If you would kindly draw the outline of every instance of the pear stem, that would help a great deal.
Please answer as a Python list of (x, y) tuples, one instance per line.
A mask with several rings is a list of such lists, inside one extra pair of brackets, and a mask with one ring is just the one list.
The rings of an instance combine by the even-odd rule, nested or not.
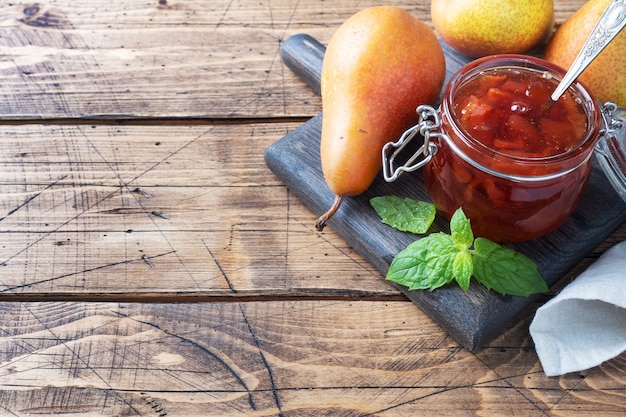
[(315, 224), (316, 231), (322, 231), (326, 225), (327, 221), (336, 213), (340, 206), (343, 200), (343, 196), (339, 195), (335, 195), (334, 201), (332, 205), (328, 211), (319, 217)]

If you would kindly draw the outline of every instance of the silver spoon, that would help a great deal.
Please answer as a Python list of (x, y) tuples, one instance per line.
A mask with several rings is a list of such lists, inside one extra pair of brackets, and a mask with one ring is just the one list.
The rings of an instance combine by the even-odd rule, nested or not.
[(604, 12), (597, 23), (571, 66), (551, 96), (551, 101), (556, 102), (575, 80), (602, 51), (620, 32), (626, 25), (626, 0), (613, 0)]

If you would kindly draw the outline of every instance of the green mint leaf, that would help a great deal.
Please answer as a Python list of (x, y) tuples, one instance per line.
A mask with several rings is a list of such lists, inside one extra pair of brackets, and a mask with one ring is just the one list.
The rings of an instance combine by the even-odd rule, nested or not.
[(458, 252), (450, 235), (443, 233), (433, 233), (412, 243), (405, 249), (396, 255), (387, 272), (386, 279), (408, 287), (410, 290), (421, 289), (427, 289), (434, 290), (454, 280), (453, 269), (453, 264)]
[[(450, 234), (442, 233), (434, 233), (418, 240), (396, 255), (389, 268), (386, 278), (412, 290), (427, 289), (433, 290), (456, 280), (463, 291), (468, 290), (472, 276), (488, 289), (507, 295), (525, 296), (548, 291), (547, 285), (539, 273), (534, 262), (520, 253), (485, 238), (474, 238), (470, 222), (460, 207), (453, 215), (450, 221)], [(402, 231), (423, 234), (429, 229), (434, 219), (436, 210), (433, 204), (392, 196), (371, 198), (370, 202), (384, 223)]]
[(458, 208), (453, 215), (450, 222), (450, 229), (452, 237), (455, 243), (461, 250), (470, 248), (472, 245), (474, 240), (474, 236), (471, 228), (470, 221), (463, 212), (462, 208)]
[(527, 296), (531, 294), (546, 292), (548, 288), (546, 283), (537, 270), (536, 263), (520, 253), (484, 238), (476, 238), (474, 245), (473, 261), (474, 269), (473, 273), (475, 278), (486, 287), (505, 295)]
[(473, 274), (473, 269), (472, 254), (468, 251), (459, 251), (455, 257), (453, 264), (453, 274), (458, 284), (464, 291), (468, 290), (471, 278)]
[(398, 230), (418, 234), (423, 234), (427, 232), (434, 220), (436, 212), (436, 208), (433, 204), (406, 198), (402, 198), (392, 195), (374, 197), (369, 202), (381, 218), (384, 223)]

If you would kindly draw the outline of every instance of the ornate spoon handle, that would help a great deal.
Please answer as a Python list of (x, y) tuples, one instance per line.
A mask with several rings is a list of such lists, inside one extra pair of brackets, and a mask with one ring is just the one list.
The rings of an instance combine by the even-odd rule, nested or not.
[(609, 5), (593, 29), (584, 45), (564, 77), (551, 96), (552, 101), (557, 101), (559, 98), (582, 72), (600, 53), (620, 32), (626, 25), (626, 0), (613, 0)]

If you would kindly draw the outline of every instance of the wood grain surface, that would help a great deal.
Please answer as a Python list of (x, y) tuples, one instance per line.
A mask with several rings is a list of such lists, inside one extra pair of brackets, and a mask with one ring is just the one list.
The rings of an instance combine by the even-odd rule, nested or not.
[(625, 357), (582, 373), (547, 379), (536, 361), (527, 360), (532, 347), (522, 324), (476, 355), (460, 347), (424, 315), (414, 316), (412, 302), (310, 301), (251, 303), (148, 304), (102, 303), (31, 303), (5, 304), (1, 312), (3, 327), (0, 382), (3, 410), (13, 410), (15, 415), (62, 415), (253, 416), (396, 416), (428, 415), (481, 416), (560, 416), (581, 415), (624, 416)]
[[(554, 378), (545, 377), (528, 334), (531, 312), (478, 353), (470, 353), (382, 277), (379, 271), (330, 228), (320, 234), (312, 228), (316, 217), (264, 164), (263, 150), (321, 112), (320, 97), (281, 62), (280, 45), (294, 33), (307, 33), (326, 44), (343, 20), (376, 1), (282, 1), (120, 0), (97, 2), (86, 0), (35, 2), (18, 0), (0, 4), (0, 405), (1, 416), (380, 416), (623, 416), (626, 412), (626, 369), (623, 355), (587, 371)], [(626, 237), (624, 225), (572, 269), (559, 285), (564, 285), (612, 245)], [(393, 1), (430, 24), (429, 1)], [(557, 23), (581, 6), (583, 0), (555, 0)], [(534, 304), (539, 305), (560, 289), (556, 287)]]

